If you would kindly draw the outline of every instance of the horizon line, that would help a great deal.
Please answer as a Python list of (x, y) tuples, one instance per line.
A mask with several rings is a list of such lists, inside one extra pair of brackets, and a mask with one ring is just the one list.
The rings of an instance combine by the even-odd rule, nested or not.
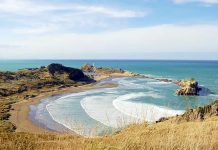
[(106, 60), (107, 62), (107, 60), (112, 61), (112, 60), (119, 61), (218, 61), (218, 59), (107, 59), (109, 58), (105, 59), (65, 59), (67, 58), (55, 59), (56, 58), (50, 59), (51, 58), (47, 59), (48, 58), (44, 59), (45, 58), (41, 59), (38, 58), (34, 59), (12, 59), (8, 58), (10, 59), (0, 59), (0, 61), (8, 61), (6, 60), (10, 61), (8, 60), (14, 61), (12, 60), (19, 61), (24, 61), (37, 60), (35, 61), (40, 60), (38, 61), (43, 60), (52, 60), (56, 61), (54, 60), (65, 61), (70, 60), (81, 61), (79, 60), (84, 61), (84, 60), (91, 61), (102, 61)]

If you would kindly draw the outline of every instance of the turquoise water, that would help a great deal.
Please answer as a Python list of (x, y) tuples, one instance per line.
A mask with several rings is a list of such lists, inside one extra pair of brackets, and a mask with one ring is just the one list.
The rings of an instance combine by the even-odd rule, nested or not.
[(33, 111), (35, 111), (35, 120), (43, 124), (42, 116), (43, 116), (42, 108), (46, 108), (46, 109), (52, 120), (82, 135), (91, 135), (90, 130), (97, 126), (99, 130), (98, 133), (102, 133), (105, 130), (118, 128), (133, 122), (138, 122), (147, 121), (152, 122), (157, 120), (161, 117), (171, 116), (183, 113), (186, 109), (204, 105), (210, 103), (218, 98), (218, 61), (157, 61), (151, 60), (147, 61), (113, 60), (94, 60), (96, 61), (88, 60), (40, 60), (12, 61), (7, 60), (3, 61), (0, 61), (0, 70), (8, 70), (13, 71), (22, 68), (38, 67), (52, 63), (60, 63), (69, 66), (78, 68), (85, 63), (93, 63), (97, 66), (109, 66), (123, 69), (160, 78), (181, 79), (186, 79), (193, 78), (199, 81), (199, 84), (205, 88), (208, 88), (212, 93), (206, 96), (191, 97), (185, 96), (176, 96), (175, 93), (177, 86), (171, 83), (160, 82), (155, 80), (131, 78), (120, 78), (110, 79), (101, 83), (108, 82), (114, 82), (119, 84), (119, 87), (108, 89), (101, 89), (68, 94), (55, 99), (47, 100), (46, 103), (42, 101), (41, 105), (35, 105)]

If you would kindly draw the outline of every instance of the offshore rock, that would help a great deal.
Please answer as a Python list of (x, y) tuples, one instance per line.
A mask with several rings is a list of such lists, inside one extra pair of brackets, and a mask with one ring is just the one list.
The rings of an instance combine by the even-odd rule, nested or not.
[(180, 90), (179, 88), (176, 92), (177, 95), (184, 95), (195, 96), (199, 95), (199, 91), (201, 90), (198, 86), (198, 82), (194, 80), (180, 80), (182, 81), (179, 81), (178, 80), (177, 85), (180, 86)]

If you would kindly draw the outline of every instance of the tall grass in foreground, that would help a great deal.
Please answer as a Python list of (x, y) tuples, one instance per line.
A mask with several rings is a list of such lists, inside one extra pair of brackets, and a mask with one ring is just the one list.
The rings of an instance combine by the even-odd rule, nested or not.
[(31, 149), (42, 150), (49, 150), (62, 149), (71, 150), (90, 149), (125, 150), (130, 150), (157, 149), (168, 149), (172, 150), (177, 149), (197, 149), (216, 150), (218, 146), (218, 117), (214, 116), (203, 121), (187, 122), (178, 123), (172, 119), (159, 123), (148, 124), (144, 123), (139, 123), (130, 125), (126, 128), (115, 134), (92, 138), (66, 134), (55, 134), (48, 133), (42, 134), (20, 133), (12, 133), (4, 132), (0, 133), (0, 149), (2, 150), (6, 149), (11, 150), (27, 150)]

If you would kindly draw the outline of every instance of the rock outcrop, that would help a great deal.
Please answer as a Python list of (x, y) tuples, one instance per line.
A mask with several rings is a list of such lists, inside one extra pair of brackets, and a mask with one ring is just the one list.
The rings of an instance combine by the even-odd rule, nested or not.
[(159, 120), (155, 122), (157, 123), (162, 122), (169, 120), (171, 122), (176, 122), (176, 123), (193, 121), (202, 121), (208, 118), (209, 118), (213, 117), (218, 116), (218, 100), (217, 100), (212, 103), (205, 106), (196, 108), (194, 109), (190, 109), (186, 110), (184, 114), (175, 116), (176, 117), (163, 117), (159, 119)]
[(94, 66), (89, 64), (86, 64), (82, 66), (81, 69), (83, 72), (95, 72), (95, 67)]
[(208, 117), (214, 116), (218, 116), (218, 100), (215, 101), (211, 104), (207, 105), (203, 107), (199, 107), (195, 109), (190, 109), (186, 111), (183, 115), (177, 117), (177, 120), (182, 121), (182, 120), (189, 121), (199, 120), (200, 121), (206, 119)]
[(9, 96), (15, 94), (21, 93), (26, 91), (36, 89), (40, 89), (44, 87), (61, 86), (70, 86), (75, 85), (75, 86), (89, 83), (95, 81), (87, 76), (79, 69), (68, 67), (66, 67), (60, 64), (51, 64), (46, 67), (35, 68), (31, 69), (31, 68), (19, 70), (15, 72), (0, 72), (0, 96)]
[(181, 88), (177, 90), (176, 93), (178, 95), (186, 95), (195, 96), (199, 95), (200, 88), (198, 86), (198, 82), (194, 80), (180, 80), (182, 81), (178, 81), (177, 84), (177, 85)]
[(122, 69), (116, 69), (109, 67), (98, 67), (100, 68), (96, 68), (96, 73), (101, 74), (107, 74), (120, 73), (121, 74), (126, 72)]
[(93, 67), (95, 66), (88, 64), (86, 64), (82, 66), (81, 69), (83, 72), (91, 72), (99, 74), (103, 74), (107, 75), (115, 73), (124, 73), (126, 72), (122, 69), (118, 69), (109, 67)]
[(48, 69), (49, 73), (56, 77), (58, 77), (60, 75), (66, 74), (69, 78), (70, 80), (79, 81), (83, 80), (87, 78), (81, 70), (79, 69), (68, 67), (66, 67), (60, 64), (50, 64), (48, 67)]

